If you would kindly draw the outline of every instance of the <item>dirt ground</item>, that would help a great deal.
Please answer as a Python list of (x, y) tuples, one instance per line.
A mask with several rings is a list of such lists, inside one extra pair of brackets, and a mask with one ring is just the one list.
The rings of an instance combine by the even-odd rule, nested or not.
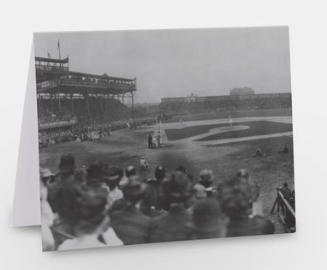
[[(270, 215), (270, 211), (276, 197), (276, 188), (281, 186), (283, 182), (287, 181), (293, 190), (294, 184), (293, 151), (293, 138), (290, 131), (279, 133), (275, 136), (254, 136), (250, 133), (248, 138), (237, 138), (230, 141), (221, 141), (218, 137), (209, 141), (201, 141), (201, 139), (220, 132), (227, 134), (234, 130), (236, 126), (241, 125), (249, 129), (252, 125), (246, 125), (250, 121), (263, 121), (292, 124), (291, 116), (269, 116), (265, 115), (261, 117), (235, 118), (232, 128), (229, 125), (227, 119), (216, 119), (182, 122), (159, 123), (153, 126), (146, 126), (131, 130), (127, 129), (114, 132), (111, 136), (97, 141), (89, 141), (81, 143), (70, 142), (52, 146), (40, 150), (40, 165), (56, 171), (60, 157), (63, 153), (71, 153), (75, 155), (78, 166), (87, 166), (96, 161), (102, 161), (111, 165), (118, 165), (125, 168), (129, 165), (133, 165), (139, 169), (139, 161), (141, 156), (145, 156), (150, 166), (149, 172), (139, 172), (143, 178), (152, 178), (157, 165), (163, 165), (169, 172), (180, 165), (185, 166), (196, 180), (202, 168), (212, 169), (217, 182), (234, 176), (238, 169), (247, 168), (253, 180), (257, 182), (261, 189), (260, 198), (263, 202), (264, 213), (275, 223), (277, 234), (284, 231), (275, 214)], [(219, 125), (219, 129), (205, 130), (202, 134), (197, 131), (195, 136), (188, 136), (175, 140), (169, 140), (166, 134), (166, 130), (188, 128), (200, 129), (197, 127), (204, 124)], [(158, 149), (148, 149), (147, 142), (147, 137), (150, 132), (158, 133), (159, 129), (163, 137), (163, 146)], [(285, 144), (289, 146), (290, 152), (286, 156), (277, 153)], [(265, 156), (258, 158), (253, 157), (256, 147), (260, 147)]]

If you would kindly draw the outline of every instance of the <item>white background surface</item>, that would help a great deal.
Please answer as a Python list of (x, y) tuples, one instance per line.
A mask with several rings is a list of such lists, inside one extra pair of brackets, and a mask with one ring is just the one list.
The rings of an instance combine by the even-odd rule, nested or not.
[[(0, 269), (139, 269), (250, 269), (327, 269), (327, 220), (326, 213), (327, 165), (326, 160), (327, 88), (327, 21), (325, 1), (232, 1), (166, 1), (43, 1), (33, 1), (2, 1), (0, 9), (0, 70), (1, 87), (0, 110), (0, 171), (1, 175), (0, 218)], [(268, 26), (270, 25), (290, 25), (290, 31), (295, 153), (296, 193), (298, 232), (293, 235), (278, 235), (270, 237), (257, 237), (138, 246), (112, 249), (104, 249), (55, 253), (41, 253), (41, 239), (39, 228), (28, 228), (14, 229), (10, 227), (10, 213), (12, 206), (24, 96), (33, 31), (60, 31), (126, 29), (214, 27), (249, 26)]]

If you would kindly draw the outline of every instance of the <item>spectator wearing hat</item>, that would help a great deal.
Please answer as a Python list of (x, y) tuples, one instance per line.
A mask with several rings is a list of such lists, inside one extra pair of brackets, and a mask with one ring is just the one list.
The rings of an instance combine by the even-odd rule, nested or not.
[(136, 174), (136, 168), (134, 166), (130, 165), (129, 165), (125, 171), (125, 177), (122, 177), (121, 182), (120, 180), (119, 187), (122, 188), (127, 182), (129, 177), (137, 175)]
[(110, 219), (107, 213), (108, 209), (107, 204), (107, 200), (104, 194), (96, 192), (94, 189), (87, 186), (73, 186), (71, 192), (71, 196), (70, 205), (67, 205), (67, 210), (70, 214), (66, 216), (66, 219), (71, 220), (74, 224), (72, 239), (68, 239), (58, 246), (58, 250), (67, 250), (74, 249), (91, 248), (107, 246), (118, 246), (123, 245), (122, 241), (117, 236), (114, 231), (110, 226)]
[[(55, 249), (55, 241), (52, 233), (50, 227), (52, 226), (55, 219), (55, 216), (52, 211), (47, 199), (48, 197), (48, 191), (46, 185), (41, 179), (40, 184), (40, 195), (41, 217), (41, 223), (42, 239), (42, 243), (43, 251), (51, 251)], [(47, 178), (46, 176), (43, 177)], [(42, 176), (42, 171), (41, 174)]]
[(61, 179), (59, 180), (69, 181), (73, 181), (76, 167), (75, 158), (72, 154), (66, 154), (61, 157), (60, 162), (58, 168), (57, 178)]
[(166, 169), (162, 166), (157, 166), (155, 170), (155, 178), (153, 179), (149, 179), (147, 182), (148, 185), (152, 194), (151, 198), (152, 198), (151, 206), (153, 206), (158, 210), (162, 210), (162, 204), (161, 189), (161, 185), (166, 176)]
[(54, 182), (48, 185), (48, 200), (51, 207), (55, 214), (58, 210), (58, 202), (59, 204), (61, 200), (60, 198), (62, 191), (68, 188), (72, 185), (74, 185), (75, 177), (75, 159), (73, 155), (69, 154), (66, 154), (61, 157), (60, 162), (58, 168), (59, 169)]
[(243, 189), (244, 189), (246, 195), (247, 194), (249, 196), (248, 198), (250, 206), (252, 207), (252, 204), (258, 200), (260, 193), (260, 188), (258, 184), (251, 179), (249, 174), (247, 170), (245, 169), (241, 169), (237, 172), (236, 177), (235, 185)]
[(198, 201), (203, 201), (201, 200), (207, 199), (207, 195), (206, 188), (202, 185), (198, 183), (193, 186), (193, 194), (191, 198), (187, 202), (185, 205), (185, 208), (186, 206), (188, 212), (192, 214), (193, 213), (193, 209), (195, 205)]
[(49, 169), (45, 168), (40, 168), (40, 174), (41, 180), (44, 186), (47, 187), (48, 187), (48, 185), (53, 183), (54, 182), (55, 174), (52, 173)]
[(211, 199), (201, 200), (196, 203), (193, 210), (193, 217), (191, 221), (186, 224), (190, 231), (190, 239), (202, 239), (219, 238), (226, 237), (227, 233), (227, 229), (228, 219), (222, 212), (219, 204), (217, 200)]
[(158, 209), (155, 206), (156, 201), (158, 200), (157, 195), (154, 190), (149, 185), (142, 201), (140, 207), (141, 212), (145, 215), (152, 218), (157, 217), (165, 213), (165, 211)]
[(126, 177), (128, 178), (132, 176), (136, 175), (136, 169), (135, 167), (130, 165), (131, 166), (128, 166), (125, 172)]
[(213, 183), (214, 177), (212, 170), (209, 170), (205, 169), (201, 171), (200, 174), (199, 184), (203, 185), (206, 189), (207, 188), (211, 187)]
[(63, 187), (58, 190), (56, 198), (56, 211), (58, 218), (52, 227), (53, 233), (55, 240), (57, 246), (61, 245), (64, 241), (68, 239), (72, 239), (75, 237), (75, 233), (74, 229), (76, 225), (76, 220), (72, 214), (73, 209), (76, 204), (75, 200), (80, 196), (78, 194), (79, 188), (85, 189), (84, 188), (92, 189), (86, 185), (71, 184)]
[(166, 169), (162, 166), (157, 166), (155, 170), (155, 179), (158, 184), (161, 184), (163, 180), (166, 176)]
[(104, 181), (103, 177), (104, 171), (104, 165), (100, 163), (93, 163), (95, 164), (91, 164), (87, 170), (87, 177), (86, 175), (87, 184), (88, 186), (93, 188), (94, 189), (98, 192), (101, 192), (107, 196), (109, 192), (109, 188), (108, 187)]
[(229, 189), (223, 189), (222, 199), (221, 197), (220, 199), (222, 210), (225, 214), (229, 217), (230, 221), (228, 225), (228, 237), (253, 235), (253, 225), (251, 219), (248, 217), (249, 213), (249, 206), (248, 199), (249, 195), (246, 194), (246, 190), (236, 186)]
[[(288, 183), (286, 182), (284, 182), (282, 187), (277, 188), (277, 191), (280, 191), (282, 194), (285, 200), (289, 202), (289, 204), (293, 196), (293, 194), (291, 190), (288, 186)], [(287, 208), (284, 203), (281, 197), (278, 196), (279, 200), (278, 207), (278, 211), (281, 208), (282, 211), (286, 211)]]
[(187, 222), (191, 221), (191, 214), (187, 212), (184, 205), (187, 200), (189, 200), (192, 195), (192, 185), (188, 176), (184, 173), (179, 171), (174, 171), (162, 184), (162, 191), (164, 196), (169, 204), (169, 211), (166, 213), (154, 219), (151, 227), (150, 242), (159, 242), (176, 241), (187, 240), (188, 238), (185, 225)]
[(108, 170), (104, 170), (103, 177), (103, 179), (109, 188), (108, 198), (108, 202), (111, 206), (115, 201), (123, 198), (123, 194), (121, 190), (118, 187), (119, 184), (124, 174), (122, 169), (117, 166), (113, 167)]
[(127, 183), (122, 187), (122, 191), (124, 196), (124, 200), (118, 200), (114, 203), (113, 208), (116, 208), (115, 204), (120, 204), (122, 208), (111, 212), (112, 225), (118, 237), (122, 240), (125, 245), (140, 244), (148, 242), (148, 238), (150, 226), (151, 219), (143, 214), (140, 210), (140, 204), (147, 190), (147, 185), (141, 182), (140, 178), (136, 175), (129, 177)]
[(191, 183), (196, 184), (194, 183), (193, 182), (193, 175), (189, 173), (188, 169), (186, 167), (182, 166), (178, 166), (175, 170), (176, 171), (181, 172), (186, 174), (191, 182)]
[(285, 200), (289, 201), (292, 196), (292, 192), (290, 188), (288, 187), (288, 183), (286, 182), (284, 182), (282, 187), (281, 187), (276, 190), (279, 190), (282, 194), (285, 199)]
[(200, 174), (199, 184), (200, 184), (205, 187), (207, 193), (207, 197), (212, 197), (214, 192), (216, 191), (216, 187), (213, 187), (214, 176), (212, 170), (209, 170), (205, 169), (201, 171)]

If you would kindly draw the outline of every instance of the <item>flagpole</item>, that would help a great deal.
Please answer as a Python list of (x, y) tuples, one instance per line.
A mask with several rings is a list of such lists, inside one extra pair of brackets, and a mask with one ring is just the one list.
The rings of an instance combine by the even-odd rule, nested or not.
[(58, 43), (57, 47), (59, 51), (59, 58), (61, 61), (61, 57), (60, 44), (59, 39), (58, 38)]

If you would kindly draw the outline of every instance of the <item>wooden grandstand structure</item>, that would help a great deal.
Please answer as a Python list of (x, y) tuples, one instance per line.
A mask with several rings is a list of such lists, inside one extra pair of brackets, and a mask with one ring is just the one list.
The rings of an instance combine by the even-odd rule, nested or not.
[(37, 88), (37, 95), (38, 99), (50, 99), (52, 104), (54, 102), (58, 102), (59, 112), (61, 112), (61, 99), (70, 99), (71, 107), (71, 111), (73, 111), (74, 103), (74, 99), (84, 99), (86, 110), (89, 111), (89, 97), (96, 97), (105, 99), (112, 98), (117, 99), (124, 103), (126, 98), (131, 98), (132, 108), (134, 107), (134, 97), (136, 90), (136, 78), (130, 79), (110, 76), (105, 73), (102, 75), (97, 75), (71, 71), (69, 69), (69, 58), (61, 59), (56, 59), (39, 57), (35, 57), (36, 78)]

